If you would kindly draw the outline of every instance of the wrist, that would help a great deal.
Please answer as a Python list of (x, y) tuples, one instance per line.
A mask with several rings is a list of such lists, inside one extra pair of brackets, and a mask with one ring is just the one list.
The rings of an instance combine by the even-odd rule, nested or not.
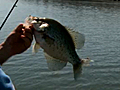
[(5, 43), (1, 43), (3, 44), (0, 44), (0, 62), (1, 66), (5, 61), (8, 61), (6, 60), (12, 56), (11, 54), (10, 56), (10, 49), (9, 45), (6, 45)]

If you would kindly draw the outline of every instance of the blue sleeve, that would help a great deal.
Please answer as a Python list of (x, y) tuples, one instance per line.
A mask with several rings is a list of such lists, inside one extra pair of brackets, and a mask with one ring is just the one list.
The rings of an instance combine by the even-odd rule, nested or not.
[(4, 73), (0, 65), (0, 90), (15, 90), (11, 80), (9, 76)]

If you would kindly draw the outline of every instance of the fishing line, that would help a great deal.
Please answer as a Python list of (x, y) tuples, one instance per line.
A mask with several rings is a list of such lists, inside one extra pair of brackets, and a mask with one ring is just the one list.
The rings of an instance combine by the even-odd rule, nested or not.
[(1, 26), (0, 27), (0, 31), (6, 22), (8, 18), (12, 12), (14, 8), (15, 8), (18, 1), (19, 0), (16, 0), (14, 4), (9, 12), (3, 22)]

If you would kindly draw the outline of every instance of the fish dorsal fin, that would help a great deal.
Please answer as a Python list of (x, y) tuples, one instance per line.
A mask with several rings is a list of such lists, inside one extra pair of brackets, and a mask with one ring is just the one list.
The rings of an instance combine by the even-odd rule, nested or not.
[(61, 61), (58, 59), (52, 57), (45, 52), (44, 53), (45, 57), (47, 61), (48, 68), (53, 71), (61, 70), (62, 69), (66, 66), (67, 62)]
[(76, 49), (80, 49), (84, 46), (85, 40), (85, 36), (82, 34), (78, 32), (73, 31), (69, 28), (66, 28), (70, 34), (74, 42), (75, 46)]
[(39, 51), (37, 50), (41, 48), (40, 47), (39, 43), (35, 42), (35, 44), (34, 44), (32, 49), (32, 53), (37, 53)]

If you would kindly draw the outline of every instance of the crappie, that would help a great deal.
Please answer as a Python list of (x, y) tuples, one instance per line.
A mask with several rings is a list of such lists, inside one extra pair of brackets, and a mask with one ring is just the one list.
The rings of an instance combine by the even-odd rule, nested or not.
[(33, 47), (33, 51), (36, 52), (41, 47), (44, 51), (48, 66), (48, 68), (54, 71), (59, 70), (66, 66), (67, 62), (70, 62), (73, 66), (74, 78), (75, 80), (80, 77), (82, 69), (82, 64), (83, 62), (77, 54), (75, 50), (76, 49), (81, 49), (84, 45), (85, 39), (84, 35), (73, 31), (69, 29), (68, 29), (58, 22), (52, 19), (29, 16), (30, 17), (27, 17), (25, 21), (27, 25), (28, 24), (32, 24), (35, 30), (33, 31), (36, 43)]

